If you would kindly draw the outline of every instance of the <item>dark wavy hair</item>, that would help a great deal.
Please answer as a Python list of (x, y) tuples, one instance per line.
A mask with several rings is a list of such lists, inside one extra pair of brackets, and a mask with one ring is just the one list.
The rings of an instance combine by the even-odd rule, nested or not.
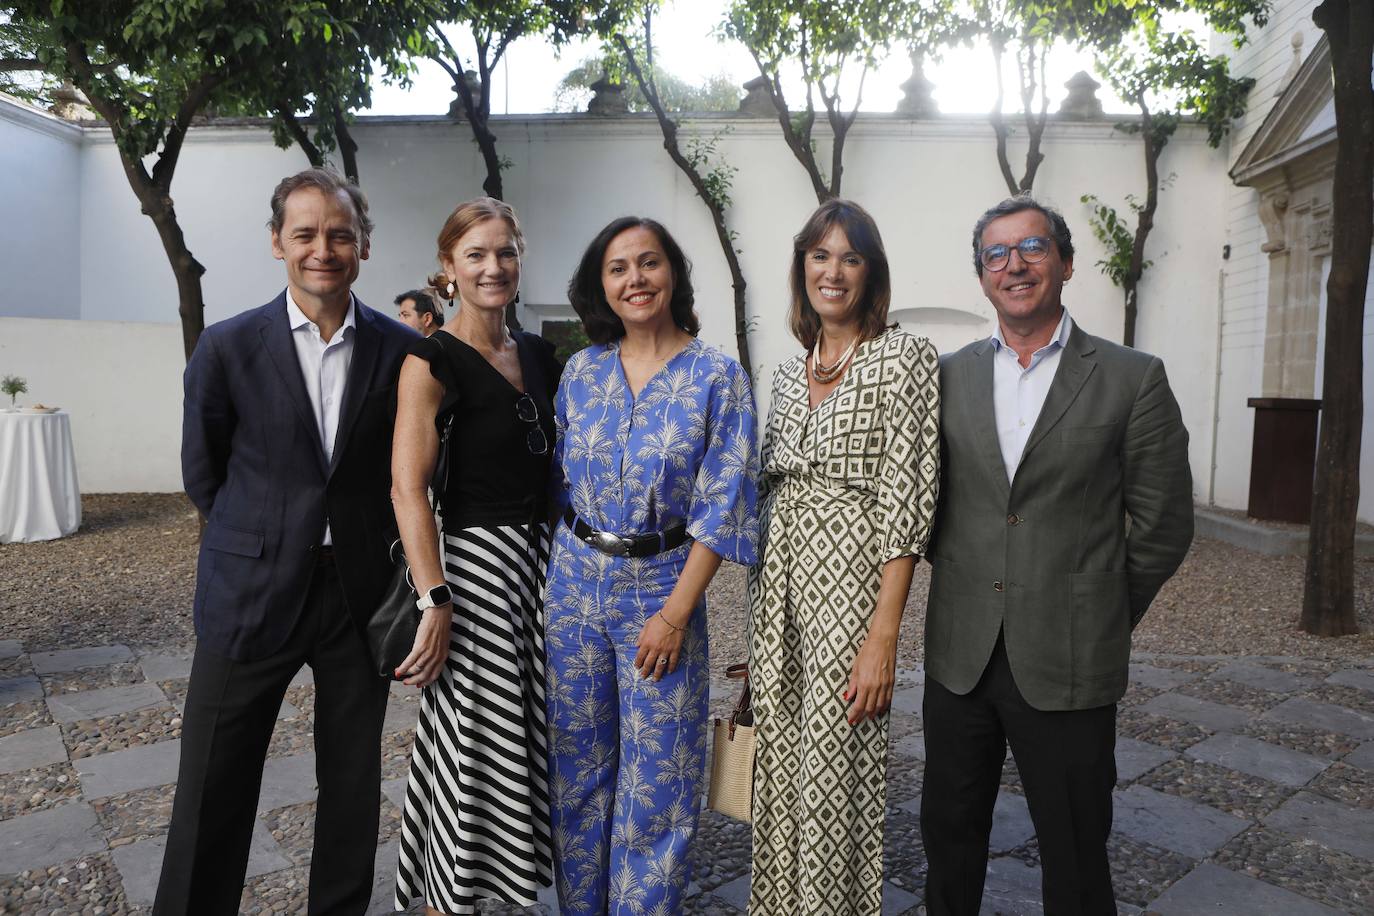
[(602, 280), (602, 272), (606, 251), (613, 240), (624, 231), (635, 228), (644, 228), (654, 233), (663, 248), (673, 274), (674, 285), (669, 309), (675, 325), (695, 337), (700, 331), (700, 322), (694, 310), (694, 292), (690, 276), (691, 265), (681, 248), (662, 224), (651, 218), (624, 216), (610, 222), (594, 238), (586, 249), (568, 286), (568, 300), (584, 324), (585, 333), (593, 343), (604, 344), (625, 336), (625, 327), (607, 301)]
[(1029, 210), (1037, 211), (1046, 218), (1051, 236), (1057, 247), (1062, 260), (1067, 262), (1073, 260), (1074, 250), (1071, 233), (1064, 217), (1055, 209), (1039, 202), (1026, 192), (1005, 199), (983, 213), (975, 224), (972, 236), (973, 263), (978, 277), (982, 278), (983, 268), (980, 258), (982, 245), (981, 240), (982, 233), (991, 222), (1002, 217)]
[(861, 339), (871, 339), (881, 335), (886, 327), (891, 298), (890, 268), (880, 233), (871, 215), (856, 202), (834, 198), (820, 205), (811, 215), (801, 230), (794, 238), (794, 250), (790, 273), (791, 305), (789, 315), (789, 330), (807, 351), (815, 345), (821, 326), (820, 318), (810, 303), (806, 290), (805, 263), (807, 252), (815, 248), (835, 225), (842, 228), (853, 250), (863, 257), (868, 268), (862, 297), (857, 304)]

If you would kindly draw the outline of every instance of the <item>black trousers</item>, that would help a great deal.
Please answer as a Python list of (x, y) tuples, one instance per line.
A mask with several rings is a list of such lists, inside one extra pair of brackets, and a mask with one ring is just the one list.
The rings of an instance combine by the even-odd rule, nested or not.
[(1112, 821), (1112, 792), (1115, 782), (1115, 705), (1084, 710), (1045, 712), (1029, 706), (1015, 685), (1001, 636), (978, 685), (967, 695), (957, 695), (928, 677), (923, 702), (926, 754), (921, 811), (921, 831), (928, 863), (926, 905), (931, 916), (975, 916), (979, 911), (984, 887), (994, 806), (1008, 743), (1016, 761), (1040, 849), (1044, 911), (1049, 916), (1113, 916), (1116, 912), (1106, 848)]
[(196, 647), (184, 714), (179, 776), (154, 913), (161, 916), (238, 913), (266, 754), (285, 690), (303, 663), (312, 666), (316, 692), (314, 726), (318, 796), (307, 911), (312, 914), (363, 914), (370, 899), (378, 830), (380, 795), (380, 740), (390, 684), (373, 672), (366, 645), (345, 610), (339, 579), (332, 562), (322, 562), (315, 571), (301, 619), (285, 645), (268, 659), (238, 662)]

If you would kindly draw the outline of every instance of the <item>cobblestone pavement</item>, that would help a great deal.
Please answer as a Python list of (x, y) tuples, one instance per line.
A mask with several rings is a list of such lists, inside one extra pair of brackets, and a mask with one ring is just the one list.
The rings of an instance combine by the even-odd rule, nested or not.
[[(1209, 657), (1137, 654), (1132, 665), (1132, 687), (1120, 706), (1116, 814), (1110, 853), (1121, 912), (1270, 914), (1369, 913), (1374, 900), (1374, 658), (1353, 662), (1276, 657)], [(137, 653), (120, 644), (32, 654), (14, 640), (0, 642), (0, 913), (141, 914), (149, 910), (163, 850), (180, 745), (180, 711), (190, 664), (184, 654)], [(305, 908), (315, 797), (311, 725), (313, 685), (306, 669), (288, 691), (267, 761), (242, 912), (299, 913)], [(924, 863), (918, 821), (924, 748), (920, 716), (923, 679), (920, 669), (905, 669), (894, 704), (886, 833), (884, 914), (922, 914)], [(984, 913), (1039, 913), (1038, 850), (1013, 759), (1008, 761), (997, 803)], [(692, 914), (739, 914), (748, 897), (750, 839), (747, 826), (705, 811), (696, 851)], [(388, 913), (395, 849), (416, 705), (415, 692), (400, 687), (393, 693), (383, 746), (383, 807), (372, 912)], [(732, 701), (723, 683), (712, 694), (718, 713)], [(543, 903), (531, 912), (554, 913), (557, 906)], [(486, 913), (522, 912), (494, 905)]]

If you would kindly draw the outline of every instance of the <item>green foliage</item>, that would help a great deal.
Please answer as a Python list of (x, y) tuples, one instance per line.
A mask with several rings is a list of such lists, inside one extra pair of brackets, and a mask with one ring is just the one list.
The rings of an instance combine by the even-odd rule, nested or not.
[(717, 147), (722, 137), (732, 132), (732, 128), (727, 125), (706, 138), (698, 136), (689, 137), (684, 145), (683, 154), (690, 164), (700, 175), (712, 202), (723, 211), (731, 207), (730, 191), (738, 168), (718, 158)]
[(1227, 57), (1209, 55), (1197, 38), (1189, 31), (1166, 32), (1148, 18), (1126, 39), (1102, 50), (1097, 59), (1097, 70), (1121, 97), (1149, 110), (1154, 142), (1161, 147), (1169, 141), (1183, 117), (1193, 116), (1208, 129), (1208, 144), (1218, 147), (1234, 120), (1244, 114), (1254, 79), (1231, 77)]
[(0, 8), (0, 91), (42, 107), (50, 107), (53, 94), (61, 82), (42, 69), (37, 57), (38, 49), (52, 43), (45, 24), (18, 23), (11, 20), (7, 12)]
[[(1094, 235), (1107, 249), (1107, 257), (1095, 263), (1115, 286), (1122, 287), (1130, 269), (1134, 243), (1134, 232), (1112, 207), (1100, 201), (1094, 194), (1083, 194), (1080, 201), (1089, 205), (1090, 211), (1089, 221)], [(1133, 195), (1127, 195), (1126, 202), (1131, 211), (1138, 214), (1144, 205)], [(1147, 260), (1142, 263), (1141, 270), (1149, 268), (1153, 262)]]
[[(729, 75), (723, 72), (708, 77), (696, 86), (656, 66), (653, 71), (653, 78), (665, 110), (673, 112), (715, 111), (726, 112), (737, 111), (740, 99), (740, 90)], [(625, 80), (622, 75), (623, 67), (618, 54), (601, 54), (588, 58), (564, 76), (555, 90), (553, 110), (562, 112), (583, 111), (590, 96), (590, 86), (604, 75), (620, 76), (625, 85), (625, 94), (630, 110), (634, 112), (649, 112), (651, 107), (633, 80)]]
[(6, 375), (0, 381), (0, 391), (11, 397), (12, 407), (18, 395), (28, 391), (26, 380), (21, 377), (10, 375)]

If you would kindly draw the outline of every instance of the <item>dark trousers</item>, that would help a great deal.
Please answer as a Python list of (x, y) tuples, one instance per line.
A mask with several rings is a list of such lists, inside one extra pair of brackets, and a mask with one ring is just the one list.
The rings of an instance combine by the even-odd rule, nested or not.
[(287, 686), (303, 663), (312, 666), (316, 691), (314, 727), (318, 797), (310, 875), (309, 914), (363, 914), (369, 902), (377, 843), (380, 796), (380, 737), (390, 685), (373, 672), (366, 645), (345, 610), (337, 572), (331, 563), (322, 563), (315, 571), (301, 619), (285, 645), (270, 657), (242, 663), (196, 648), (183, 719), (182, 750), (176, 795), (154, 912), (158, 916), (238, 913), (267, 749)]
[(1014, 683), (1001, 636), (979, 683), (968, 695), (957, 695), (928, 677), (923, 702), (926, 754), (921, 811), (921, 831), (928, 862), (926, 903), (931, 916), (973, 916), (979, 912), (987, 866), (989, 836), (1007, 743), (1015, 759), (1038, 840), (1042, 870), (1042, 894), (1046, 916), (1105, 916), (1116, 913), (1106, 848), (1112, 821), (1112, 792), (1115, 782), (1115, 705), (1084, 710), (1045, 712), (1029, 706)]

